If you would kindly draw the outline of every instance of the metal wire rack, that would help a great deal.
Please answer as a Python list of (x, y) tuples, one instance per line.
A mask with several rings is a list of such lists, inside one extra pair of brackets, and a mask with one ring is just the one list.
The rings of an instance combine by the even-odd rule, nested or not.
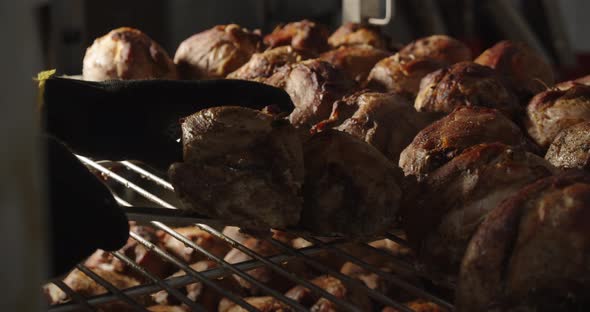
[[(318, 297), (322, 297), (334, 303), (339, 311), (362, 311), (362, 308), (335, 296), (295, 273), (288, 270), (282, 264), (294, 260), (301, 261), (313, 269), (341, 280), (344, 285), (364, 292), (369, 298), (383, 306), (389, 306), (401, 311), (409, 312), (413, 311), (404, 304), (375, 289), (369, 288), (362, 282), (337, 271), (318, 260), (313, 256), (327, 251), (372, 273), (396, 287), (414, 296), (435, 303), (446, 310), (453, 311), (453, 306), (448, 301), (418, 285), (413, 284), (393, 273), (366, 262), (349, 252), (344, 246), (351, 243), (343, 239), (336, 239), (326, 242), (304, 234), (302, 238), (310, 242), (312, 246), (296, 249), (272, 237), (261, 238), (280, 251), (277, 255), (265, 257), (207, 224), (194, 224), (199, 228), (249, 256), (251, 260), (235, 264), (230, 264), (176, 231), (171, 227), (159, 221), (149, 221), (151, 226), (166, 233), (217, 264), (214, 268), (200, 272), (193, 269), (189, 264), (134, 232), (130, 232), (130, 237), (178, 269), (184, 271), (186, 275), (169, 277), (165, 279), (158, 278), (121, 252), (113, 252), (112, 255), (130, 267), (134, 272), (143, 277), (147, 283), (125, 289), (119, 289), (81, 263), (76, 268), (109, 291), (99, 296), (86, 297), (76, 292), (60, 279), (51, 282), (67, 295), (69, 301), (50, 306), (48, 310), (52, 312), (79, 311), (97, 311), (101, 305), (114, 302), (124, 302), (131, 309), (139, 311), (148, 311), (137, 298), (158, 292), (163, 290), (193, 311), (206, 311), (205, 307), (187, 297), (179, 289), (187, 285), (199, 282), (248, 311), (258, 310), (241, 297), (222, 287), (215, 280), (232, 274), (259, 288), (263, 295), (272, 296), (295, 311), (307, 311), (306, 307), (275, 289), (255, 279), (246, 272), (261, 267), (266, 267), (291, 282), (305, 287)], [(123, 206), (132, 206), (147, 202), (163, 208), (176, 209), (172, 201), (163, 199), (174, 198), (172, 185), (157, 175), (129, 161), (113, 162), (95, 161), (83, 156), (77, 157), (92, 170), (120, 186), (120, 190), (113, 191), (116, 200)], [(398, 266), (411, 271), (418, 277), (426, 278), (423, 272), (416, 270), (414, 265), (366, 242), (358, 243), (368, 253), (373, 253), (385, 257)], [(406, 244), (405, 240), (392, 233), (387, 233), (384, 238), (401, 245)], [(120, 167), (136, 176), (135, 181), (113, 169), (113, 166)], [(133, 214), (129, 214), (129, 218), (133, 221)], [(445, 285), (450, 289), (454, 285)]]

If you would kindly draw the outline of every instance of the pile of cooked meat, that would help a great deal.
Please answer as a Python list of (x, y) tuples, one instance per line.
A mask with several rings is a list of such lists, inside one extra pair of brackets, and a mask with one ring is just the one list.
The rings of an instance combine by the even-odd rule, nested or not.
[[(172, 164), (168, 173), (184, 208), (254, 231), (262, 229), (297, 230), (320, 236), (343, 236), (354, 239), (376, 237), (388, 230), (403, 230), (412, 249), (388, 251), (410, 259), (424, 274), (445, 282), (429, 286), (438, 289), (444, 284), (457, 284), (456, 291), (447, 293), (458, 311), (584, 311), (590, 309), (590, 78), (586, 77), (556, 84), (551, 66), (533, 50), (521, 43), (502, 41), (474, 58), (470, 49), (458, 40), (440, 35), (421, 38), (395, 52), (389, 40), (375, 28), (356, 24), (343, 25), (331, 35), (325, 26), (307, 20), (282, 25), (266, 36), (234, 25), (221, 25), (194, 35), (180, 45), (172, 61), (158, 45), (136, 30), (120, 28), (95, 41), (84, 58), (84, 78), (93, 80), (116, 79), (240, 79), (261, 82), (287, 91), (294, 105), (293, 111), (281, 112), (270, 108), (262, 111), (230, 106), (209, 108), (182, 119), (183, 162)], [(315, 275), (304, 263), (290, 262), (289, 269), (336, 296), (358, 305), (363, 310), (397, 311), (392, 307), (379, 306), (361, 292), (328, 275)], [(441, 307), (412, 297), (352, 263), (329, 263), (340, 271), (418, 311), (442, 311)], [(292, 285), (270, 270), (259, 268), (249, 274), (315, 311), (338, 311), (331, 301), (317, 297), (302, 285)], [(237, 276), (217, 281), (263, 311), (291, 311), (281, 302), (261, 294), (258, 288), (242, 278)], [(92, 256), (87, 262), (100, 275), (124, 287), (136, 285), (141, 278), (122, 274), (129, 269), (107, 253)], [(200, 271), (216, 266), (172, 238), (147, 231), (142, 234)], [(182, 290), (195, 300), (219, 311), (241, 311), (239, 307), (197, 283)], [(215, 239), (190, 227), (187, 236), (232, 264), (250, 259), (242, 251), (223, 249)], [(173, 273), (139, 244), (132, 241), (121, 251), (162, 277)], [(277, 253), (275, 246), (228, 228), (228, 234), (265, 257)], [(84, 279), (75, 270), (65, 280), (86, 295), (105, 290)], [(144, 298), (148, 302), (162, 305), (179, 304), (169, 293), (160, 293)], [(404, 272), (386, 259), (369, 259), (376, 266), (405, 278)], [(301, 247), (309, 245), (276, 230), (272, 236), (288, 245)], [(61, 295), (49, 289), (52, 299), (59, 301)]]

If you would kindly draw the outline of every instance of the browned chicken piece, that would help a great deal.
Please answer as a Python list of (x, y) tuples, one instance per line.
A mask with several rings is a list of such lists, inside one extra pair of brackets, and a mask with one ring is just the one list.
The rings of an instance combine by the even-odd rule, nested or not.
[(504, 81), (502, 77), (489, 67), (470, 62), (461, 62), (429, 74), (422, 79), (419, 92), (415, 100), (415, 109), (419, 111), (448, 113), (458, 106), (480, 106), (498, 109), (511, 118), (519, 118), (523, 110), (516, 97)]
[(434, 35), (418, 39), (402, 48), (399, 52), (400, 56), (405, 59), (417, 59), (426, 58), (442, 62), (448, 65), (460, 62), (472, 60), (472, 54), (470, 49), (463, 43), (453, 38), (443, 35)]
[[(251, 305), (256, 309), (263, 312), (290, 312), (295, 311), (284, 303), (273, 297), (269, 296), (264, 296), (262, 297), (252, 297), (244, 298), (245, 301)], [(228, 300), (224, 300), (219, 304), (218, 312), (246, 312), (247, 310), (243, 308), (239, 305), (232, 302)]]
[(386, 36), (382, 34), (380, 28), (376, 26), (349, 22), (339, 27), (328, 39), (328, 42), (331, 47), (336, 48), (341, 46), (368, 45), (380, 49), (387, 50), (389, 49), (390, 41)]
[(182, 306), (161, 305), (160, 305), (155, 305), (147, 308), (148, 311), (157, 312), (188, 312), (190, 311), (186, 308)]
[(497, 43), (492, 47), (488, 49), (475, 59), (475, 63), (491, 67), (503, 75), (509, 81), (510, 85), (519, 97), (526, 100), (550, 86), (554, 85), (554, 75), (551, 66), (544, 60), (542, 56), (523, 43), (519, 43), (506, 40)]
[(590, 307), (590, 262), (590, 177), (587, 173), (572, 172), (546, 178), (526, 187), (489, 213), (472, 238), (463, 259), (456, 296), (456, 311), (588, 311)]
[(296, 63), (309, 58), (309, 56), (302, 52), (294, 49), (290, 46), (282, 46), (276, 48), (253, 54), (249, 61), (235, 71), (229, 74), (226, 78), (233, 79), (237, 79), (250, 80), (262, 82), (274, 74), (280, 67), (291, 64)]
[[(139, 265), (151, 273), (158, 277), (163, 278), (167, 276), (172, 268), (170, 264), (152, 250), (139, 243), (134, 238), (129, 238), (125, 246), (119, 251), (128, 257), (132, 259)], [(129, 267), (127, 264), (115, 257), (109, 252), (98, 250), (86, 260), (84, 264), (90, 268), (95, 268), (129, 275), (143, 282), (144, 276)], [(158, 246), (161, 245), (154, 229), (150, 227), (137, 225), (133, 222), (130, 222), (130, 230), (140, 236), (144, 239)]]
[(332, 65), (324, 61), (317, 59), (303, 61), (289, 66), (283, 67), (272, 76), (264, 82), (266, 83), (284, 89), (290, 96), (295, 108), (289, 117), (291, 123), (297, 127), (309, 127), (329, 117), (334, 102), (352, 90), (355, 86), (354, 81), (348, 78), (346, 74), (336, 68)]
[(581, 85), (577, 85), (566, 90), (550, 90), (537, 94), (530, 102), (527, 107), (527, 115), (523, 123), (529, 134), (542, 148), (548, 148), (558, 134), (563, 130), (575, 124), (590, 120), (590, 86)]
[[(340, 280), (334, 277), (328, 275), (324, 275), (313, 279), (310, 282), (319, 287), (337, 298), (347, 301), (360, 309), (360, 311), (372, 311), (372, 305), (366, 293), (360, 289), (348, 287)], [(285, 296), (294, 300), (300, 303), (306, 307), (309, 307), (310, 311), (325, 312), (331, 312), (340, 311), (339, 306), (328, 299), (319, 296), (304, 286), (298, 285), (286, 292)]]
[[(106, 293), (108, 291), (99, 284), (96, 281), (77, 269), (75, 269), (67, 275), (63, 282), (76, 292), (85, 297), (91, 297)], [(124, 289), (135, 286), (140, 285), (140, 282), (133, 278), (113, 271), (109, 271), (97, 268), (91, 270), (92, 271), (119, 289)], [(53, 284), (49, 284), (44, 287), (44, 292), (49, 299), (50, 304), (64, 303), (68, 297), (63, 291)], [(115, 301), (98, 306), (98, 308), (108, 311), (134, 311), (129, 305), (120, 301)], [(149, 304), (149, 297), (134, 298), (141, 304)]]
[(377, 234), (392, 226), (397, 215), (402, 195), (401, 184), (401, 171), (376, 149), (363, 141), (349, 134), (333, 130), (327, 130), (313, 135), (304, 145), (305, 172), (304, 189), (304, 207), (301, 218), (300, 226), (319, 236), (343, 235), (358, 238)]
[(345, 73), (352, 79), (358, 82), (364, 82), (368, 76), (371, 70), (377, 62), (391, 55), (391, 53), (385, 50), (375, 48), (368, 45), (356, 45), (354, 46), (344, 46), (331, 50), (320, 55), (320, 59), (329, 63), (330, 63)]
[(183, 163), (174, 163), (169, 170), (169, 176), (177, 194), (186, 210), (225, 220), (230, 224), (242, 225), (247, 228), (284, 228), (298, 224), (302, 205), (301, 190), (304, 176), (302, 146), (296, 131), (288, 122), (252, 109), (226, 106), (202, 110), (184, 119), (182, 126), (183, 134), (182, 138), (184, 150)]
[(577, 124), (561, 131), (550, 146), (545, 157), (551, 164), (559, 168), (570, 169), (568, 168), (590, 169), (590, 121)]
[(323, 25), (307, 20), (299, 21), (277, 26), (272, 32), (264, 37), (264, 43), (271, 48), (288, 45), (297, 50), (305, 51), (310, 53), (317, 54), (327, 50), (329, 48), (327, 41), (329, 34), (328, 29)]
[(417, 251), (420, 261), (427, 269), (435, 274), (454, 282), (469, 240), (485, 216), (501, 202), (519, 191), (522, 187), (539, 179), (552, 175), (556, 170), (545, 160), (520, 148), (512, 147), (499, 143), (486, 143), (469, 148), (429, 175), (423, 182), (417, 206), (407, 208), (404, 217), (404, 226), (410, 242)]
[(511, 146), (522, 147), (528, 150), (536, 151), (536, 147), (529, 142), (517, 125), (497, 110), (480, 107), (469, 107), (463, 106), (455, 109), (452, 113), (433, 123), (418, 133), (410, 145), (401, 152), (399, 164), (405, 174), (416, 176), (418, 180), (422, 180), (430, 173), (443, 165), (470, 147), (482, 143), (500, 142)]
[(180, 75), (182, 79), (209, 79), (222, 78), (239, 68), (249, 60), (254, 53), (261, 51), (262, 46), (261, 37), (258, 33), (247, 30), (235, 24), (219, 25), (205, 31), (196, 34), (183, 41), (177, 49), (174, 59)]
[[(174, 228), (175, 231), (217, 257), (223, 257), (230, 249), (229, 245), (219, 238), (205, 231), (200, 229), (196, 226), (186, 226), (188, 227)], [(206, 258), (206, 256), (198, 251), (186, 245), (169, 234), (162, 231), (158, 231), (158, 235), (160, 239), (162, 246), (168, 251), (185, 262), (190, 264)]]
[[(412, 138), (422, 129), (435, 120), (434, 114), (417, 112), (408, 98), (398, 93), (379, 93), (362, 91), (335, 103), (329, 120), (336, 120), (340, 118), (347, 118), (340, 124), (335, 129), (348, 133), (370, 144), (376, 148), (395, 164), (399, 162), (399, 156), (402, 150), (411, 143)], [(349, 111), (357, 109), (348, 119)]]
[[(272, 288), (284, 291), (289, 288), (292, 284), (290, 280), (278, 274), (265, 265), (245, 272), (255, 279), (264, 284), (268, 285)], [(265, 257), (268, 257), (279, 253), (276, 247), (267, 240), (252, 238), (248, 238), (243, 243), (247, 248)], [(252, 258), (238, 249), (234, 248), (225, 256), (224, 260), (231, 264), (235, 264), (250, 260), (252, 260)], [(300, 276), (305, 276), (307, 273), (305, 267), (301, 261), (294, 260), (284, 264), (287, 271), (294, 272)], [(242, 288), (252, 295), (257, 295), (260, 291), (257, 287), (238, 275), (233, 275), (233, 277), (239, 284)]]
[[(405, 303), (405, 306), (413, 311), (418, 312), (446, 312), (449, 311), (432, 302), (427, 301), (423, 300), (416, 300), (409, 302)], [(400, 310), (391, 307), (387, 307), (382, 310), (382, 312), (399, 312)]]
[(387, 91), (405, 93), (413, 98), (417, 95), (420, 88), (420, 81), (428, 74), (444, 67), (445, 63), (440, 61), (428, 58), (416, 58), (402, 57), (398, 52), (396, 54), (380, 61), (372, 68), (367, 79), (366, 86), (371, 89), (379, 91)]
[(113, 30), (107, 34), (95, 40), (93, 44), (86, 51), (83, 62), (83, 67), (82, 72), (84, 80), (97, 81), (119, 79), (123, 80), (138, 79), (177, 79), (175, 66), (167, 53), (161, 46), (139, 30), (127, 27), (121, 27)]
[(566, 90), (578, 84), (587, 85), (585, 86), (590, 86), (590, 75), (588, 75), (576, 79), (562, 82), (555, 85), (556, 88), (562, 90)]

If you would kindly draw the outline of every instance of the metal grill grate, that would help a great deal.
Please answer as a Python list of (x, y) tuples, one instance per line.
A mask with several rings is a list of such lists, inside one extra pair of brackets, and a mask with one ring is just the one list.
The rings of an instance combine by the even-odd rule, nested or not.
[[(412, 312), (410, 308), (378, 291), (370, 288), (360, 281), (334, 270), (312, 256), (328, 251), (376, 275), (409, 294), (433, 302), (450, 311), (454, 308), (449, 302), (401, 278), (395, 274), (381, 269), (362, 260), (348, 252), (343, 246), (351, 243), (343, 239), (337, 239), (326, 242), (310, 236), (302, 236), (313, 245), (300, 249), (296, 249), (272, 237), (262, 238), (282, 252), (277, 255), (265, 257), (209, 226), (204, 224), (195, 224), (198, 228), (218, 238), (252, 258), (253, 259), (232, 265), (216, 256), (165, 224), (157, 221), (149, 221), (151, 226), (168, 234), (217, 264), (217, 267), (199, 273), (180, 259), (134, 232), (130, 232), (130, 237), (178, 269), (184, 271), (186, 275), (162, 279), (152, 274), (119, 251), (112, 254), (149, 282), (141, 285), (123, 289), (119, 289), (82, 264), (76, 267), (81, 271), (109, 291), (104, 294), (92, 297), (85, 297), (75, 292), (62, 281), (52, 282), (67, 295), (70, 301), (49, 307), (50, 312), (75, 311), (95, 311), (99, 305), (116, 301), (124, 302), (137, 311), (147, 311), (136, 298), (164, 290), (194, 311), (205, 311), (204, 307), (190, 299), (177, 289), (198, 282), (227, 298), (248, 311), (258, 311), (241, 297), (219, 285), (215, 280), (232, 274), (238, 276), (259, 288), (262, 294), (274, 297), (296, 311), (308, 311), (302, 304), (287, 297), (282, 293), (248, 275), (247, 271), (264, 266), (295, 284), (302, 285), (319, 297), (332, 301), (340, 311), (361, 311), (361, 308), (335, 296), (285, 268), (281, 264), (292, 260), (302, 261), (310, 267), (322, 273), (340, 279), (344, 285), (362, 291), (373, 300), (385, 306), (391, 306), (400, 311)], [(134, 206), (124, 198), (132, 197), (131, 202), (143, 203), (148, 202), (164, 208), (177, 209), (174, 205), (163, 199), (166, 193), (173, 199), (173, 188), (171, 184), (154, 174), (128, 161), (114, 162), (97, 162), (85, 157), (77, 156), (83, 163), (104, 177), (122, 186), (120, 190), (113, 191), (116, 199), (122, 206)], [(386, 251), (373, 247), (366, 241), (357, 244), (371, 253), (386, 257), (393, 263), (423, 278), (424, 274), (415, 270), (414, 265), (396, 257)], [(122, 167), (138, 176), (135, 182), (113, 171), (113, 166)], [(386, 233), (385, 238), (403, 246), (406, 241), (392, 233)], [(147, 190), (155, 187), (158, 191), (158, 196)], [(450, 288), (454, 285), (445, 285)]]

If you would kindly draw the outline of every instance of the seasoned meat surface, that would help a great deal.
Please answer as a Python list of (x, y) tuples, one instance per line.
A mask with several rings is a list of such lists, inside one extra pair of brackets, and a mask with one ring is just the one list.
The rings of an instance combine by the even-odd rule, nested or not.
[(155, 305), (147, 308), (148, 311), (155, 312), (187, 312), (190, 311), (186, 308), (182, 306), (162, 305)]
[(399, 165), (406, 175), (414, 175), (420, 180), (458, 155), (468, 148), (477, 144), (499, 142), (512, 146), (522, 147), (526, 149), (536, 151), (536, 149), (527, 139), (516, 124), (495, 109), (462, 106), (457, 108), (450, 114), (428, 126), (418, 133), (410, 145), (404, 149), (400, 155)]
[[(263, 296), (261, 297), (248, 297), (243, 299), (251, 305), (256, 309), (263, 312), (290, 312), (295, 311), (286, 304), (271, 296)], [(247, 310), (241, 307), (241, 306), (229, 301), (225, 301), (224, 304), (220, 304), (218, 312), (246, 312)]]
[(580, 84), (588, 86), (590, 86), (590, 74), (586, 76), (580, 77), (576, 79), (567, 81), (561, 82), (555, 85), (555, 87), (561, 90), (566, 90), (576, 85)]
[[(175, 231), (217, 257), (223, 257), (231, 248), (219, 238), (195, 226), (186, 226), (188, 227), (174, 228)], [(162, 231), (159, 231), (158, 233), (162, 246), (168, 251), (177, 257), (190, 264), (204, 259), (205, 256), (193, 248), (186, 245), (169, 234)]]
[(235, 24), (219, 25), (205, 31), (196, 34), (183, 41), (179, 46), (174, 57), (174, 61), (177, 65), (180, 76), (184, 79), (207, 79), (222, 78), (237, 69), (248, 61), (254, 53), (261, 51), (262, 44), (260, 35), (243, 28)]
[(505, 199), (516, 193), (524, 186), (554, 173), (555, 169), (544, 159), (517, 147), (512, 147), (499, 143), (487, 143), (471, 147), (430, 174), (423, 182), (419, 204), (406, 210), (404, 226), (409, 240), (418, 252), (420, 260), (429, 269), (454, 281), (459, 270), (461, 261), (470, 238), (486, 215)]
[(247, 227), (254, 228), (284, 228), (298, 224), (302, 204), (301, 191), (303, 180), (303, 162), (301, 142), (294, 128), (285, 121), (276, 119), (272, 116), (248, 108), (226, 106), (202, 110), (184, 119), (182, 126), (183, 134), (184, 162), (173, 164), (169, 170), (170, 179), (185, 209)]
[(298, 62), (309, 58), (309, 56), (302, 52), (296, 50), (289, 46), (283, 46), (253, 54), (249, 61), (235, 71), (229, 74), (226, 78), (233, 79), (240, 79), (258, 81), (262, 82), (276, 72), (280, 67)]
[(268, 84), (278, 87), (283, 88), (290, 96), (295, 108), (289, 117), (290, 122), (297, 127), (309, 127), (329, 117), (332, 107), (333, 102), (339, 99), (346, 94), (352, 91), (355, 86), (354, 81), (348, 78), (346, 74), (339, 70), (329, 63), (317, 59), (313, 59), (300, 62), (280, 69), (275, 74), (265, 81)]
[(327, 41), (329, 34), (328, 29), (323, 25), (307, 20), (301, 20), (303, 21), (294, 22), (278, 26), (269, 34), (264, 37), (264, 43), (271, 48), (288, 45), (292, 46), (294, 49), (316, 54), (326, 51), (329, 47)]
[(498, 74), (491, 68), (470, 62), (462, 62), (429, 74), (422, 79), (415, 103), (416, 110), (422, 111), (448, 113), (458, 106), (480, 106), (494, 108), (503, 112), (508, 116), (514, 118), (518, 117), (522, 110), (516, 97)]
[(575, 124), (590, 120), (590, 86), (581, 85), (577, 85), (565, 90), (550, 90), (537, 94), (530, 102), (527, 107), (527, 116), (525, 117), (524, 124), (530, 136), (543, 148), (547, 148), (561, 131)]
[(127, 27), (121, 27), (113, 30), (107, 34), (95, 40), (93, 44), (86, 51), (83, 62), (83, 67), (82, 72), (84, 80), (99, 81), (117, 79), (125, 80), (134, 79), (176, 79), (176, 69), (174, 64), (167, 53), (161, 46), (139, 30)]
[(398, 163), (401, 151), (410, 144), (413, 137), (423, 128), (435, 120), (433, 114), (416, 112), (408, 98), (401, 94), (392, 92), (384, 93), (371, 92), (365, 90), (346, 97), (341, 101), (335, 103), (331, 116), (325, 123), (317, 126), (322, 127), (334, 124), (336, 129), (350, 134), (374, 146), (394, 163)]
[(405, 59), (416, 59), (427, 58), (442, 62), (448, 65), (460, 62), (472, 60), (472, 55), (470, 49), (463, 43), (453, 38), (443, 35), (434, 35), (418, 39), (402, 48), (399, 52), (400, 56)]
[(521, 98), (527, 99), (536, 94), (544, 90), (547, 86), (551, 86), (555, 83), (552, 67), (544, 60), (545, 59), (525, 44), (506, 40), (497, 43), (477, 57), (474, 62), (483, 65), (491, 67), (503, 75), (509, 81), (511, 86)]
[(546, 178), (524, 188), (488, 214), (470, 241), (462, 264), (456, 296), (456, 311), (483, 311), (493, 307), (497, 311), (587, 311), (590, 307), (589, 291), (590, 287), (590, 232), (590, 177), (585, 173), (570, 173)]
[(372, 146), (353, 136), (339, 131), (327, 130), (312, 136), (304, 145), (305, 172), (304, 193), (304, 206), (300, 226), (315, 234), (328, 236), (336, 234), (355, 237), (371, 236), (387, 229), (394, 223), (400, 204), (402, 193), (400, 183), (401, 173), (397, 167)]
[[(363, 291), (349, 288), (340, 280), (334, 277), (327, 275), (323, 275), (311, 280), (311, 283), (319, 287), (337, 298), (350, 302), (361, 309), (361, 311), (371, 311), (371, 304), (368, 297)], [(340, 311), (339, 306), (325, 298), (320, 298), (309, 289), (299, 285), (286, 292), (285, 296), (301, 303), (312, 311), (323, 312), (331, 312)]]
[(550, 146), (545, 156), (545, 158), (553, 165), (559, 168), (570, 169), (568, 168), (590, 169), (590, 121), (586, 121), (572, 126), (561, 131)]
[(342, 46), (364, 45), (368, 45), (379, 49), (388, 50), (389, 46), (389, 39), (382, 34), (379, 27), (350, 22), (349, 22), (339, 27), (328, 39), (328, 42), (331, 47), (336, 48)]
[(354, 46), (344, 46), (331, 50), (320, 55), (320, 59), (329, 63), (340, 69), (352, 79), (358, 82), (364, 82), (375, 64), (381, 60), (391, 55), (391, 53), (385, 50), (375, 48), (368, 45), (356, 45)]

